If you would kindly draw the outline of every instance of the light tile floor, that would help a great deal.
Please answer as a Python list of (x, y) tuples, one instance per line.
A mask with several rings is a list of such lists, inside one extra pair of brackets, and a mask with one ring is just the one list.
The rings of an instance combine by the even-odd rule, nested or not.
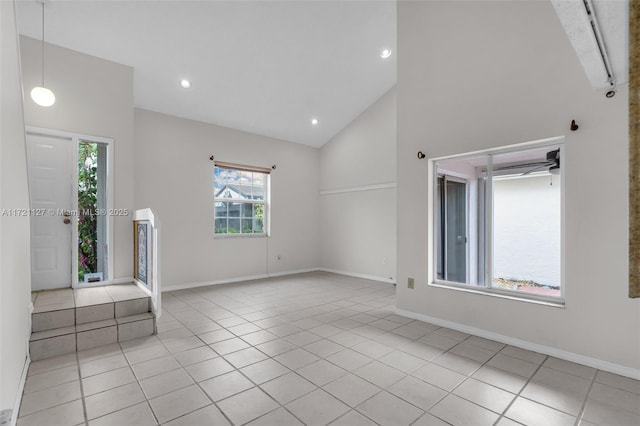
[(27, 380), (18, 425), (243, 425), (441, 425), (617, 425), (640, 425), (640, 382), (594, 369), (393, 314), (396, 290), (391, 285), (324, 273), (311, 273), (296, 276), (164, 293), (158, 335), (31, 363)]

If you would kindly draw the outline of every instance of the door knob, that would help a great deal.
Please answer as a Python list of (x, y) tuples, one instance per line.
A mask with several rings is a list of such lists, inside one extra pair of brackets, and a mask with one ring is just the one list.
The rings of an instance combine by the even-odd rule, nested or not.
[(70, 224), (71, 222), (72, 221), (68, 218), (64, 218), (63, 223), (66, 224)]

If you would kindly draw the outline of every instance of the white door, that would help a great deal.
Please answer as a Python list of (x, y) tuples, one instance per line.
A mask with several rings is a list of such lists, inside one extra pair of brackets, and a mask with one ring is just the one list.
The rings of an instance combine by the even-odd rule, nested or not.
[(31, 217), (32, 291), (37, 290), (72, 287), (72, 227), (75, 221), (73, 217), (65, 217), (63, 212), (70, 212), (73, 207), (73, 178), (74, 140), (67, 138), (27, 133), (28, 165), (32, 216)]

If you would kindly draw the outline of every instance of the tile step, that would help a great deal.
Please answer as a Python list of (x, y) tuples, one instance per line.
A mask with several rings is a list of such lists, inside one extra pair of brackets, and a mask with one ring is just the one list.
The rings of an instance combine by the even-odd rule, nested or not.
[[(105, 320), (126, 317), (138, 314), (143, 314), (151, 310), (151, 298), (145, 295), (144, 297), (137, 297), (129, 299), (84, 305), (61, 309), (57, 309), (58, 304), (39, 306), (38, 312), (34, 311), (32, 314), (32, 332), (36, 333), (59, 328)], [(55, 308), (52, 310), (45, 310), (49, 307)]]
[(156, 334), (157, 330), (155, 314), (146, 312), (126, 316), (95, 321), (31, 333), (30, 342), (30, 356), (32, 361), (39, 360), (104, 345)]

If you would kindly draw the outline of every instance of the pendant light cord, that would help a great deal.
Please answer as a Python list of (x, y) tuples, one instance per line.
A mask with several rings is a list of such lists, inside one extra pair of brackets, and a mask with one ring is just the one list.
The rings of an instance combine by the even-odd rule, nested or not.
[(45, 87), (44, 82), (44, 76), (45, 60), (44, 62), (45, 52), (44, 54), (45, 46), (44, 42), (45, 36), (45, 5), (44, 0), (42, 2), (42, 44), (41, 53), (42, 59), (41, 57), (42, 65), (42, 87)]

